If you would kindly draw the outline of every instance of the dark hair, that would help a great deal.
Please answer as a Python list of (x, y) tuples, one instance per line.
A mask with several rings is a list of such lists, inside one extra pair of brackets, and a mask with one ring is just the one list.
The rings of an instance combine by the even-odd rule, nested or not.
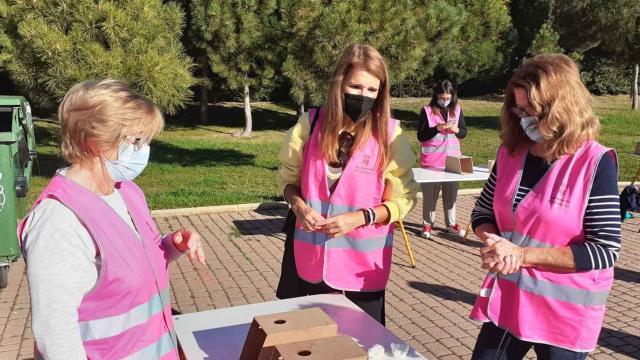
[(449, 113), (453, 114), (457, 105), (458, 101), (456, 90), (451, 82), (447, 80), (443, 80), (435, 85), (433, 89), (432, 98), (429, 105), (434, 111), (439, 112), (440, 108), (438, 104), (438, 94), (451, 94), (452, 96), (450, 104), (447, 107)]

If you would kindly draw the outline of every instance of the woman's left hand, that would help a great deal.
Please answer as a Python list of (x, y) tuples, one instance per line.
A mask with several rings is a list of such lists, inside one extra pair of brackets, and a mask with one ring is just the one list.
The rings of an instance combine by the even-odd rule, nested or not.
[(459, 133), (459, 127), (455, 125), (451, 125), (449, 128), (449, 132), (450, 131), (455, 134)]
[(173, 243), (177, 250), (181, 252), (186, 252), (189, 258), (197, 261), (202, 264), (206, 264), (204, 253), (202, 245), (201, 237), (197, 231), (189, 229), (181, 229), (171, 234), (171, 238)]
[(505, 275), (513, 273), (519, 270), (523, 263), (524, 259), (524, 248), (520, 247), (505, 239), (495, 234), (489, 234), (487, 241), (488, 246), (481, 248), (480, 251), (483, 262), (483, 267), (488, 268), (492, 271)]
[(364, 214), (360, 211), (356, 211), (354, 212), (349, 212), (338, 215), (327, 219), (320, 227), (319, 231), (323, 232), (333, 237), (337, 237), (342, 236), (356, 228), (360, 226), (364, 225)]

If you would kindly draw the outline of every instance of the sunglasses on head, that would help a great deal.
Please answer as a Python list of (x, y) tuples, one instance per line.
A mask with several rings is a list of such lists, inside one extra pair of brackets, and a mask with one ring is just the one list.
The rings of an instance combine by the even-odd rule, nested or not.
[(344, 131), (339, 134), (338, 143), (337, 157), (338, 161), (333, 161), (329, 163), (329, 166), (336, 168), (344, 168), (345, 165), (349, 157), (349, 154), (354, 143), (354, 135), (346, 131)]

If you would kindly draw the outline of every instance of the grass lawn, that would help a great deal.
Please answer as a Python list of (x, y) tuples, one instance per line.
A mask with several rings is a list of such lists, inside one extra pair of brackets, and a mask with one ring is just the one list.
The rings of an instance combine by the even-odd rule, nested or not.
[[(253, 108), (254, 134), (250, 139), (232, 137), (230, 134), (242, 127), (244, 122), (242, 106), (238, 103), (225, 103), (210, 107), (209, 115), (212, 125), (193, 124), (189, 119), (197, 119), (196, 107), (184, 112), (177, 118), (168, 120), (165, 132), (152, 143), (150, 164), (137, 181), (146, 194), (151, 209), (190, 207), (280, 200), (281, 196), (276, 187), (277, 156), (284, 132), (296, 122), (295, 110), (291, 107), (270, 103), (256, 103)], [(606, 96), (595, 98), (596, 113), (601, 117), (603, 128), (600, 141), (604, 144), (617, 150), (620, 164), (620, 180), (630, 180), (640, 165), (640, 160), (630, 156), (640, 138), (640, 113), (629, 110), (629, 100), (627, 96)], [(470, 99), (461, 101), (468, 129), (468, 136), (462, 143), (463, 154), (473, 156), (475, 164), (486, 164), (488, 159), (493, 159), (498, 145), (498, 115), (501, 104), (499, 99)], [(62, 166), (57, 149), (59, 126), (53, 120), (38, 120), (36, 126), (39, 160), (31, 186), (30, 197), (34, 199), (58, 167)], [(427, 100), (423, 98), (405, 98), (392, 100), (394, 116), (400, 120), (417, 153), (418, 145), (415, 134), (419, 111)], [(463, 183), (461, 187), (480, 187), (480, 183)]]

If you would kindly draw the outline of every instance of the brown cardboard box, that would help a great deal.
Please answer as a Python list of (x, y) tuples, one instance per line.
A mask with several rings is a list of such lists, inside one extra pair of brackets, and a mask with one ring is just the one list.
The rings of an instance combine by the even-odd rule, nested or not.
[(445, 171), (460, 174), (473, 174), (473, 162), (471, 157), (462, 155), (463, 156), (447, 156), (445, 164)]
[(276, 351), (270, 360), (367, 360), (367, 353), (349, 336), (340, 335), (335, 337), (325, 338), (293, 343), (276, 345)]
[(260, 316), (256, 316), (251, 325), (241, 353), (240, 360), (256, 360), (271, 359), (275, 351), (275, 346), (281, 344), (303, 341), (336, 336), (338, 328), (335, 322), (319, 308), (311, 308), (281, 313)]

